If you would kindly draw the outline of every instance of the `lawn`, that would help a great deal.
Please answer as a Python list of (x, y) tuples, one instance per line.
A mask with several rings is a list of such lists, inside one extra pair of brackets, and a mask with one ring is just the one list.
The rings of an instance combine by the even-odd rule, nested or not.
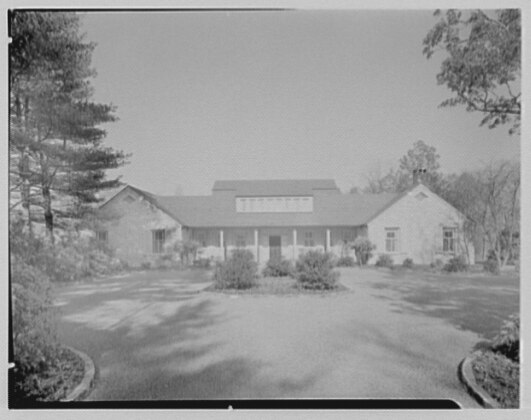
[[(376, 297), (392, 301), (392, 305), (396, 313), (417, 313), (432, 317), (442, 318), (451, 323), (460, 329), (472, 331), (480, 335), (484, 340), (492, 339), (498, 332), (502, 324), (511, 315), (519, 312), (519, 300), (520, 296), (519, 277), (515, 272), (505, 272), (498, 276), (482, 273), (459, 273), (455, 274), (433, 273), (417, 270), (396, 270), (368, 268), (357, 282), (359, 286), (372, 288)], [(348, 277), (348, 269), (342, 269), (344, 273), (343, 278)]]
[[(208, 286), (209, 273), (200, 270), (133, 273), (128, 275), (64, 288), (57, 301), (62, 311), (61, 334), (64, 342), (88, 353), (98, 366), (99, 378), (89, 400), (157, 399), (276, 398), (451, 398), (466, 407), (477, 407), (475, 401), (465, 392), (456, 375), (457, 365), (478, 341), (481, 331), (489, 332), (480, 318), (488, 313), (486, 299), (501, 300), (505, 305), (494, 303), (495, 312), (499, 317), (518, 308), (518, 282), (487, 278), (483, 279), (430, 275), (394, 273), (387, 270), (342, 268), (340, 282), (350, 290), (339, 293), (317, 294), (270, 293), (230, 294), (202, 291)], [(474, 308), (481, 313), (477, 316), (470, 313)], [(485, 284), (492, 286), (485, 292)]]

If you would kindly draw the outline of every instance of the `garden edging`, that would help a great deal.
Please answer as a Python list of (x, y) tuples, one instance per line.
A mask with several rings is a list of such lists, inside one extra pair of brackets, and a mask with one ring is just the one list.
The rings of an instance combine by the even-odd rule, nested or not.
[(484, 408), (501, 408), (499, 404), (476, 382), (472, 368), (472, 362), (473, 358), (476, 353), (474, 353), (464, 358), (459, 365), (458, 370), (458, 374), (459, 378), (466, 388), (470, 395), (474, 397)]
[(69, 402), (81, 400), (87, 396), (91, 389), (93, 385), (95, 376), (95, 366), (91, 358), (86, 354), (78, 350), (68, 346), (65, 347), (80, 357), (83, 362), (84, 366), (84, 375), (82, 381), (64, 398), (60, 400), (63, 402)]

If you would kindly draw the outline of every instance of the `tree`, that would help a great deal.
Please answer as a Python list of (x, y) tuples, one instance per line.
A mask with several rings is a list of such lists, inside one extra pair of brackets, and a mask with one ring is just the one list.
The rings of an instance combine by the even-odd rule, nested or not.
[(370, 173), (367, 177), (367, 185), (364, 189), (364, 193), (402, 192), (412, 187), (416, 182), (414, 171), (420, 169), (426, 170), (419, 178), (423, 183), (437, 193), (439, 193), (445, 188), (444, 183), (444, 178), (440, 171), (439, 156), (436, 151), (436, 148), (428, 145), (420, 139), (399, 160), (399, 168), (395, 169), (391, 168), (385, 175), (381, 175), (381, 171)]
[(473, 172), (465, 172), (458, 176), (453, 176), (446, 192), (443, 197), (468, 217), (468, 221), (465, 225), (465, 233), (471, 236), (479, 237), (483, 242), (483, 258), (486, 259), (486, 251), (490, 250), (499, 267), (506, 265), (509, 259), (515, 256), (518, 246), (515, 241), (519, 234), (520, 200), (520, 165), (510, 161), (499, 161), (501, 162), (490, 163), (480, 170)]
[(107, 133), (99, 126), (103, 123), (115, 121), (114, 108), (110, 105), (90, 102), (93, 92), (89, 79), (95, 74), (90, 64), (94, 44), (85, 42), (79, 32), (79, 17), (73, 13), (53, 12), (33, 12), (18, 10), (10, 13), (10, 23), (12, 42), (10, 46), (10, 189), (12, 200), (11, 209), (20, 205), (27, 211), (27, 220), (30, 228), (33, 221), (44, 221), (49, 237), (53, 240), (53, 230), (58, 221), (80, 217), (97, 199), (95, 194), (98, 190), (114, 187), (119, 180), (106, 180), (105, 170), (123, 165), (126, 157), (122, 152), (103, 146), (102, 141)]
[(519, 133), (521, 106), (521, 15), (519, 9), (506, 9), (487, 12), (480, 10), (465, 13), (451, 8), (444, 16), (439, 10), (435, 12), (435, 16), (441, 16), (440, 20), (429, 32), (423, 42), (423, 52), (428, 59), (437, 51), (445, 50), (448, 55), (441, 64), (441, 70), (437, 77), (438, 84), (445, 85), (453, 92), (454, 96), (442, 102), (440, 106), (464, 105), (467, 111), (483, 113), (483, 117), (480, 124), (493, 128), (501, 124), (512, 124), (509, 133)]

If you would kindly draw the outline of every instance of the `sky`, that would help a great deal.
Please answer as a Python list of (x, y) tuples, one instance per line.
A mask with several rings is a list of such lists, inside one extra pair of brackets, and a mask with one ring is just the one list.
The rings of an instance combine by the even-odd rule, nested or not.
[(87, 40), (96, 42), (92, 63), (98, 74), (92, 81), (95, 101), (114, 104), (119, 121), (106, 125), (106, 145), (132, 154), (129, 165), (109, 172), (109, 176), (121, 176), (122, 181), (156, 194), (204, 195), (210, 193), (214, 181), (220, 179), (296, 179), (333, 178), (345, 193), (354, 185), (364, 186), (368, 174), (396, 167), (399, 159), (418, 139), (437, 148), (443, 173), (449, 173), (476, 168), (493, 160), (519, 157), (520, 137), (508, 135), (509, 125), (493, 129), (479, 126), (481, 114), (466, 112), (463, 107), (439, 108), (438, 104), (452, 95), (446, 87), (437, 85), (436, 78), (444, 52), (427, 61), (422, 52), (422, 40), (437, 20), (431, 11), (346, 11), (297, 11), (237, 12), (94, 12), (83, 14), (82, 28)]

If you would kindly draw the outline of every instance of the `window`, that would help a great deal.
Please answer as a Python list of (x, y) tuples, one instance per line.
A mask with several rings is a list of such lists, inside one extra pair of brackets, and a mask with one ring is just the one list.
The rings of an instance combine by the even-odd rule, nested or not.
[(304, 241), (304, 245), (307, 247), (312, 247), (314, 246), (313, 233), (314, 232), (308, 231), (306, 233), (305, 231)]
[(237, 234), (236, 237), (236, 247), (241, 248), (246, 247), (246, 239), (244, 234)]
[(99, 242), (106, 243), (108, 242), (108, 231), (97, 231), (96, 234), (96, 238)]
[(152, 231), (153, 243), (153, 253), (163, 253), (164, 249), (164, 244), (166, 240), (166, 230), (162, 229), (160, 230), (156, 230)]
[(447, 252), (451, 253), (455, 252), (455, 248), (456, 230), (455, 228), (443, 228), (443, 252)]
[(385, 229), (386, 237), (386, 241), (385, 246), (386, 252), (399, 252), (399, 229), (397, 228), (387, 228)]
[(289, 212), (313, 212), (313, 197), (309, 196), (294, 197), (292, 196), (277, 196), (275, 197), (236, 197), (236, 211), (241, 213), (272, 212), (270, 213)]
[(130, 203), (134, 202), (135, 201), (134, 197), (130, 196), (132, 195), (127, 195), (124, 199), (125, 202)]

